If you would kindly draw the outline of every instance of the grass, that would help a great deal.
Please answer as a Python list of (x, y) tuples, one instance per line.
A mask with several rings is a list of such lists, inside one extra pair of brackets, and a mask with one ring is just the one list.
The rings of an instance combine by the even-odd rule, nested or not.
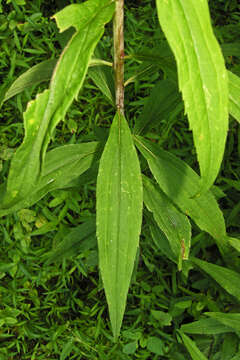
[[(84, 251), (74, 253), (69, 259), (46, 263), (46, 255), (68, 234), (70, 230), (95, 214), (95, 176), (94, 172), (76, 189), (54, 191), (46, 196), (33, 207), (5, 217), (0, 220), (0, 241), (2, 250), (0, 256), (0, 360), (93, 359), (161, 359), (184, 360), (190, 358), (184, 346), (180, 344), (178, 331), (182, 325), (203, 318), (203, 312), (233, 311), (239, 313), (239, 303), (210, 278), (200, 271), (193, 270), (190, 262), (185, 265), (182, 272), (177, 272), (176, 266), (164, 257), (160, 249), (153, 241), (147, 226), (143, 225), (138, 263), (134, 271), (120, 342), (113, 344), (104, 292), (98, 273), (96, 240)], [(0, 37), (1, 41), (0, 74), (3, 80), (0, 92), (29, 67), (42, 61), (59, 55), (64, 37), (59, 37), (55, 23), (48, 18), (69, 2), (65, 1), (53, 2), (38, 0), (28, 2), (13, 0), (3, 6), (3, 11), (0, 15)], [(79, 97), (79, 101), (75, 101), (67, 115), (66, 120), (57, 127), (52, 147), (67, 143), (106, 138), (113, 114), (113, 109), (89, 77)], [(222, 170), (217, 180), (219, 201), (225, 216), (228, 232), (239, 238), (239, 208), (240, 147), (239, 125), (231, 120), (227, 145)], [(48, 84), (42, 84), (15, 97), (4, 104), (0, 110), (0, 183), (4, 181), (8, 173), (9, 161), (14, 150), (21, 142), (23, 137), (22, 113), (28, 101)], [(132, 1), (126, 2), (126, 54), (137, 53), (145, 47), (153, 48), (164, 37), (157, 27), (156, 10), (152, 1), (146, 0), (141, 2)], [(160, 142), (163, 147), (178, 155), (197, 170), (197, 164), (191, 136), (185, 116), (181, 114), (170, 127), (165, 120), (148, 137)], [(212, 360), (235, 360), (240, 358), (240, 342), (237, 334), (229, 333), (211, 336), (193, 334), (193, 339), (206, 357)], [(233, 1), (221, 2), (209, 1), (215, 29), (220, 42), (238, 42), (236, 31), (240, 16), (239, 4)], [(126, 114), (132, 126), (141, 111), (145, 98), (156, 81), (162, 77), (162, 72), (156, 71), (140, 78), (126, 87)], [(224, 265), (213, 240), (206, 234), (200, 232), (193, 223), (192, 255), (219, 265)], [(111, 52), (111, 28), (109, 27), (101, 42), (104, 54), (107, 58)], [(139, 70), (139, 64), (130, 59), (126, 66), (126, 78), (136, 75)], [(239, 72), (239, 57), (227, 58), (229, 68)], [(238, 271), (240, 259), (236, 258), (227, 266)]]

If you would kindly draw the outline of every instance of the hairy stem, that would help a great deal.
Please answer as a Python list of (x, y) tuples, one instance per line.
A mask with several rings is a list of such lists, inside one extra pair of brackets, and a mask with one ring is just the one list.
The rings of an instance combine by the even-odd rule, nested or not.
[(124, 0), (116, 0), (116, 8), (114, 20), (114, 25), (113, 29), (114, 37), (114, 60), (115, 82), (116, 104), (117, 108), (123, 116), (124, 112)]

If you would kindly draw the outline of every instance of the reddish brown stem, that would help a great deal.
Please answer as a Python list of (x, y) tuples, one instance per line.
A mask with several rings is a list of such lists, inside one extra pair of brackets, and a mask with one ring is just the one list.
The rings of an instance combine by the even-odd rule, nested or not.
[(124, 115), (124, 0), (116, 0), (116, 8), (114, 20), (114, 26), (113, 30), (114, 34), (114, 60), (115, 82), (116, 106), (120, 113)]

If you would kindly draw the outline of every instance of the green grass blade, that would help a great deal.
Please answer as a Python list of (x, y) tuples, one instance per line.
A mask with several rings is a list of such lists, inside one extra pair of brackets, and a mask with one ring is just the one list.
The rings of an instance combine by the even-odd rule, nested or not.
[[(26, 208), (34, 204), (49, 192), (58, 189), (63, 188), (84, 173), (92, 164), (97, 157), (99, 150), (97, 142), (90, 142), (92, 143), (75, 144), (67, 145), (59, 147), (48, 152), (46, 154), (45, 162), (42, 176), (38, 180), (31, 192), (22, 199), (13, 203), (5, 204), (0, 201), (0, 216), (4, 216), (14, 211), (16, 211), (22, 208)], [(4, 185), (0, 189), (3, 194), (4, 190)]]
[[(15, 203), (27, 196), (32, 192), (38, 181), (42, 168), (48, 144), (52, 133), (59, 121), (63, 119), (68, 109), (72, 102), (77, 96), (85, 78), (92, 55), (96, 46), (104, 31), (104, 26), (112, 17), (114, 10), (114, 5), (111, 0), (90, 0), (82, 4), (71, 5), (65, 8), (55, 15), (56, 20), (61, 31), (70, 26), (75, 26), (77, 30), (62, 53), (58, 61), (53, 74), (50, 85), (50, 89), (38, 96), (34, 102), (30, 102), (24, 117), (25, 138), (12, 160), (7, 187), (7, 193), (4, 201), (5, 205)], [(78, 19), (74, 19), (77, 12), (79, 16)]]
[(99, 172), (97, 183), (97, 231), (100, 269), (102, 277), (109, 309), (111, 323), (115, 341), (119, 335), (125, 308), (128, 290), (134, 265), (135, 258), (139, 242), (139, 237), (141, 229), (142, 213), (142, 182), (139, 162), (132, 138), (126, 119), (117, 112), (111, 127), (110, 134), (100, 161)]
[(167, 237), (171, 249), (179, 266), (179, 270), (181, 270), (182, 260), (188, 259), (190, 249), (191, 237), (191, 225), (187, 217), (183, 214), (179, 212), (166, 195), (162, 192), (160, 188), (153, 184), (151, 180), (144, 176), (143, 178), (144, 202), (149, 211), (153, 213), (154, 218), (159, 227)]
[(191, 356), (192, 360), (207, 360), (207, 359), (204, 354), (200, 351), (194, 341), (192, 340), (186, 335), (183, 332), (179, 331), (179, 333), (181, 337), (184, 344), (188, 351)]
[(216, 320), (220, 323), (235, 330), (235, 331), (240, 332), (240, 314), (238, 313), (230, 313), (212, 312), (205, 312), (205, 315), (209, 316), (211, 318)]
[(233, 332), (232, 328), (223, 324), (216, 319), (212, 318), (208, 319), (201, 319), (188, 324), (185, 324), (181, 326), (181, 330), (185, 333), (195, 334), (204, 335), (215, 335), (225, 333)]
[(210, 263), (207, 262), (196, 258), (191, 258), (191, 261), (210, 276), (221, 286), (230, 294), (236, 298), (240, 301), (240, 286), (239, 288), (240, 280), (240, 274), (234, 271), (224, 267)]
[(222, 249), (227, 244), (225, 224), (223, 215), (214, 197), (210, 191), (209, 191), (197, 197), (192, 196), (197, 193), (200, 185), (200, 178), (187, 164), (172, 154), (163, 150), (157, 145), (140, 137), (136, 137), (136, 144), (139, 149), (147, 161), (151, 171), (163, 192), (178, 206), (183, 213), (191, 217), (201, 230), (208, 232), (212, 237), (216, 239), (218, 246)]
[(207, 0), (198, 1), (194, 0), (156, 0), (159, 19), (162, 28), (171, 47), (176, 59), (178, 71), (179, 87), (182, 93), (186, 111), (192, 131), (202, 178), (201, 191), (205, 191), (211, 187), (215, 180), (218, 174), (223, 157), (228, 127), (228, 79), (223, 57), (218, 43), (213, 33), (209, 12)]

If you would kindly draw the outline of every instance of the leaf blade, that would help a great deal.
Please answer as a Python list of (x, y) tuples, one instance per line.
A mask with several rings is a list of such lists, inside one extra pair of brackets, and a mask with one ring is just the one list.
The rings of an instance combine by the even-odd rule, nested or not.
[(169, 244), (172, 251), (175, 256), (175, 259), (178, 264), (179, 270), (181, 269), (182, 260), (188, 259), (190, 249), (191, 235), (191, 226), (189, 221), (187, 217), (183, 214), (178, 211), (163, 192), (158, 188), (145, 176), (143, 178), (144, 202), (148, 209), (148, 210), (152, 212), (155, 220), (160, 228), (168, 239)]
[(192, 131), (202, 178), (201, 191), (206, 191), (212, 186), (219, 171), (223, 156), (228, 128), (228, 85), (227, 74), (219, 44), (214, 36), (211, 24), (207, 1), (183, 0), (157, 0), (158, 15), (161, 26), (171, 47), (177, 62), (179, 82), (179, 87), (182, 92), (185, 105), (185, 110), (188, 115), (190, 126)]
[(109, 308), (110, 318), (115, 341), (119, 334), (126, 302), (127, 294), (129, 286), (140, 236), (142, 212), (142, 187), (140, 167), (136, 152), (128, 125), (124, 117), (117, 112), (111, 127), (110, 134), (100, 161), (99, 172), (97, 182), (97, 235), (98, 241), (100, 269)]
[(210, 191), (198, 197), (193, 197), (193, 195), (197, 193), (200, 185), (200, 180), (198, 175), (184, 162), (172, 154), (163, 150), (157, 145), (140, 137), (136, 137), (136, 144), (138, 148), (147, 161), (150, 169), (160, 187), (164, 192), (181, 210), (185, 214), (191, 217), (199, 227), (201, 229), (209, 233), (214, 238), (215, 238), (220, 249), (224, 251), (227, 245), (225, 224), (222, 212), (220, 210), (216, 200)]

